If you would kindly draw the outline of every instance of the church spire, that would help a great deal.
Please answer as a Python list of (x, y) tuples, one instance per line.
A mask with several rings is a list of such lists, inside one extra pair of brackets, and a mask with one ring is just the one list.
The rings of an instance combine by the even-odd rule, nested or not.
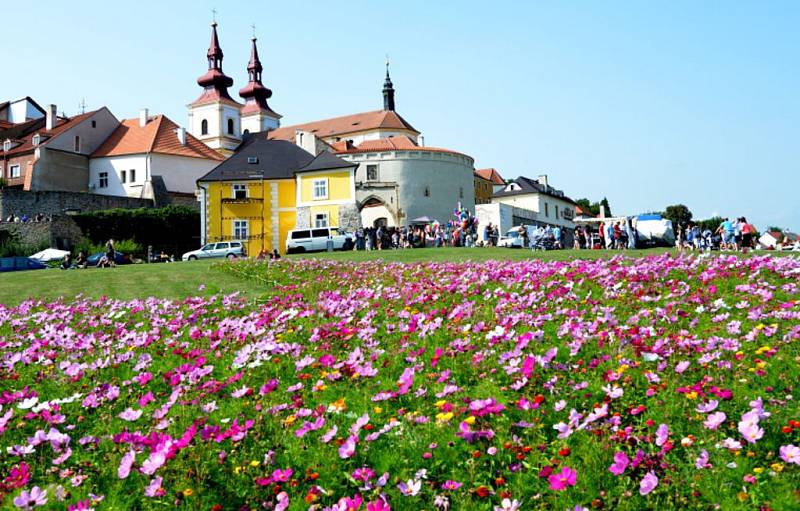
[(208, 64), (208, 70), (205, 74), (198, 78), (197, 83), (204, 88), (204, 92), (198, 100), (207, 99), (221, 99), (219, 98), (231, 99), (228, 93), (227, 88), (233, 85), (233, 80), (222, 72), (222, 67), (223, 53), (219, 43), (217, 31), (217, 24), (215, 20), (211, 25), (212, 29), (210, 45), (207, 52)]
[[(240, 90), (239, 95), (245, 100), (245, 104), (240, 113), (245, 117), (249, 114), (260, 113), (277, 120), (281, 117), (270, 108), (266, 101), (272, 96), (272, 91), (263, 85), (262, 80), (262, 75), (263, 67), (259, 59), (257, 45), (257, 39), (254, 34), (251, 40), (251, 56), (247, 68), (249, 79), (247, 85)], [(255, 131), (261, 131), (261, 126)]]
[(384, 107), (383, 109), (386, 111), (395, 111), (394, 91), (393, 84), (390, 78), (389, 71), (389, 61), (387, 57), (386, 66), (386, 75), (383, 89)]

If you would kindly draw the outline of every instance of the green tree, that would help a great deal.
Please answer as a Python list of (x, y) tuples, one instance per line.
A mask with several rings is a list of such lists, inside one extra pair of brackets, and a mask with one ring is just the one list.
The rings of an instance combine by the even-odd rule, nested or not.
[(713, 232), (715, 232), (720, 225), (723, 221), (724, 218), (717, 216), (706, 219), (697, 221), (697, 222), (701, 229), (701, 231), (705, 231), (707, 229)]
[(693, 216), (688, 207), (682, 204), (675, 204), (667, 207), (665, 211), (662, 213), (662, 217), (671, 220), (675, 229), (679, 225), (684, 225), (690, 222)]
[(769, 226), (766, 228), (766, 232), (783, 232), (784, 230), (783, 228), (776, 226)]
[(599, 213), (600, 206), (603, 206), (605, 209), (605, 214), (608, 218), (609, 217), (613, 216), (611, 210), (609, 203), (606, 197), (603, 197), (598, 206), (598, 215)]

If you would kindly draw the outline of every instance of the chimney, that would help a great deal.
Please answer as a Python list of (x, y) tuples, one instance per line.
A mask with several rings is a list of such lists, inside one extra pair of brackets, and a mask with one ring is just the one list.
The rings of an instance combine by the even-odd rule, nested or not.
[(600, 218), (606, 218), (606, 210), (604, 205), (600, 205)]
[(45, 129), (49, 131), (53, 129), (55, 126), (57, 118), (57, 107), (53, 104), (49, 104), (46, 113), (46, 124)]
[(140, 110), (139, 121), (140, 128), (141, 127), (145, 127), (148, 121), (149, 112), (147, 108)]
[(419, 146), (425, 146), (425, 141), (424, 136), (420, 135), (418, 139), (419, 141)]
[(310, 132), (306, 132), (298, 129), (295, 135), (295, 141), (296, 145), (306, 151), (315, 156), (318, 154), (317, 149), (317, 138), (315, 134)]
[(178, 127), (176, 131), (177, 136), (178, 140), (181, 145), (186, 145), (186, 129), (183, 127)]
[(545, 188), (548, 187), (548, 179), (547, 175), (540, 175), (538, 178), (538, 183), (544, 186)]

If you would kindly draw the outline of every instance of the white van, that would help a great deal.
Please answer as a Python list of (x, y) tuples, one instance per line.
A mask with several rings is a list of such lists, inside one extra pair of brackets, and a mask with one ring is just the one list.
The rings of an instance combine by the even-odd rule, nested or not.
[[(520, 231), (520, 226), (517, 226), (510, 229), (499, 238), (497, 245), (498, 247), (515, 248), (529, 248), (527, 247), (523, 247), (523, 237)], [(535, 226), (526, 225), (525, 227), (528, 233), (528, 237), (529, 243), (535, 229)]]
[(286, 247), (286, 253), (298, 253), (318, 251), (323, 251), (327, 250), (328, 242), (332, 242), (334, 250), (352, 250), (354, 245), (354, 240), (351, 234), (337, 227), (323, 227), (325, 228), (301, 229), (296, 229), (289, 232), (287, 236)]

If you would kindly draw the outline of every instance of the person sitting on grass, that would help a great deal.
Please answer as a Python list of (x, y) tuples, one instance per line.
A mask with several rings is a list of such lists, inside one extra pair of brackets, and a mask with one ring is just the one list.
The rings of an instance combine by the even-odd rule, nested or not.
[(273, 249), (269, 256), (269, 259), (272, 260), (277, 260), (281, 259), (281, 255), (279, 253), (277, 249)]
[(71, 254), (67, 253), (64, 257), (60, 266), (61, 269), (64, 270), (70, 269), (74, 266), (72, 266)]
[(87, 260), (85, 252), (81, 251), (80, 251), (75, 261), (75, 267), (79, 269), (85, 269), (87, 266)]

